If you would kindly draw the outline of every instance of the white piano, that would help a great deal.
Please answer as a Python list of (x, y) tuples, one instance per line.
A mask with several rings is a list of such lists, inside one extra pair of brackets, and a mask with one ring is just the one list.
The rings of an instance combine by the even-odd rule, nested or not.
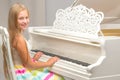
[(49, 59), (52, 55), (53, 56), (57, 55), (61, 59), (53, 65), (54, 66), (50, 68), (50, 70), (68, 78), (68, 80), (72, 79), (73, 80), (120, 80), (120, 61), (119, 63), (120, 57), (120, 37), (118, 36), (104, 36), (104, 35), (101, 30), (100, 24), (103, 20), (104, 16), (102, 12), (96, 12), (92, 9), (89, 9), (82, 5), (80, 5), (73, 7), (69, 7), (64, 10), (63, 9), (59, 9), (56, 14), (56, 18), (53, 25), (53, 26), (32, 27), (29, 28), (30, 38), (32, 46), (33, 51), (37, 51), (39, 50), (44, 52), (45, 54), (40, 59), (41, 61), (45, 61)]

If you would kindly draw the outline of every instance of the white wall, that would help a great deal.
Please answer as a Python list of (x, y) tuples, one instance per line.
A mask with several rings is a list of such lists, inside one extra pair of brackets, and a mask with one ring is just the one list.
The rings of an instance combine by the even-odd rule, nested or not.
[[(113, 0), (115, 1), (111, 0), (79, 0), (78, 4), (82, 4), (87, 7), (90, 8), (96, 9), (94, 10), (96, 11), (101, 11), (105, 14), (105, 18), (103, 22), (104, 23), (115, 23), (119, 24), (118, 23), (120, 24), (120, 0)], [(53, 25), (53, 21), (55, 20), (55, 14), (58, 8), (59, 9), (64, 9), (71, 5), (74, 0), (46, 0), (46, 25)]]
[[(24, 4), (29, 8), (31, 16), (31, 19), (30, 26), (34, 26), (53, 25), (53, 21), (55, 20), (55, 14), (58, 8), (59, 9), (64, 9), (72, 4), (74, 0), (0, 0), (0, 25), (5, 26), (7, 27), (7, 23), (8, 13), (9, 8), (11, 4), (16, 2), (20, 2)], [(109, 22), (111, 21), (117, 23), (119, 23), (120, 21), (120, 4), (119, 6), (120, 0), (113, 0), (115, 1), (109, 0), (79, 0), (79, 3), (77, 4), (82, 4), (88, 7), (89, 8), (93, 8), (97, 11), (103, 11), (105, 15), (105, 17), (119, 17), (115, 19), (104, 20), (106, 21), (104, 22)]]
[(77, 4), (82, 4), (88, 7), (88, 8), (92, 8), (96, 10), (97, 11), (102, 11), (104, 13), (105, 17), (103, 23), (112, 23), (116, 24), (114, 23), (118, 24), (119, 23), (120, 25), (120, 0), (79, 0), (79, 3)]
[(8, 19), (7, 21), (8, 15), (8, 9), (9, 1), (7, 0), (0, 0), (0, 25), (5, 26), (7, 26), (7, 23)]
[(46, 9), (45, 7), (46, 13), (46, 25), (50, 26), (53, 25), (53, 21), (55, 20), (55, 16), (57, 9), (64, 9), (69, 6), (71, 5), (74, 0), (46, 0)]

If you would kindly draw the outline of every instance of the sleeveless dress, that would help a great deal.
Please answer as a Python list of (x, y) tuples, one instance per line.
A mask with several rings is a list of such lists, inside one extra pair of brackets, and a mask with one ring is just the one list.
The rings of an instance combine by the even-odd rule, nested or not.
[[(13, 59), (15, 71), (17, 78), (17, 80), (63, 80), (65, 79), (61, 76), (50, 71), (49, 70), (48, 68), (43, 68), (32, 70), (28, 69), (24, 67), (18, 54), (16, 50), (13, 48), (14, 52), (13, 53)], [(30, 48), (31, 48), (28, 42), (26, 41), (29, 52), (30, 52)]]

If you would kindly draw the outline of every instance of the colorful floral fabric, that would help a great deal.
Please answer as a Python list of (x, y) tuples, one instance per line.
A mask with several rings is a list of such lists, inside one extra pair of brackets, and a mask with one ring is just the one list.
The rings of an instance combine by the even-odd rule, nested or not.
[(15, 72), (17, 76), (17, 80), (63, 80), (65, 79), (61, 76), (52, 72), (50, 72), (48, 68), (42, 68), (35, 70), (29, 70), (21, 65), (15, 65)]

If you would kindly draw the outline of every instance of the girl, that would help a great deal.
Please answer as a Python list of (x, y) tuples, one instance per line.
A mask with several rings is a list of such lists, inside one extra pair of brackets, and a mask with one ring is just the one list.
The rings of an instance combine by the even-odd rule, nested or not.
[(10, 37), (10, 42), (11, 48), (13, 59), (13, 60), (15, 67), (15, 72), (17, 76), (17, 80), (63, 80), (63, 78), (61, 76), (49, 71), (47, 68), (47, 67), (51, 67), (54, 63), (58, 61), (59, 59), (58, 57), (54, 57), (50, 58), (47, 62), (43, 62), (39, 61), (38, 60), (43, 53), (41, 52), (37, 52), (33, 58), (32, 59), (29, 53), (30, 53), (29, 47), (27, 42), (23, 36), (24, 29), (25, 30), (28, 26), (29, 22), (29, 12), (27, 8), (23, 5), (19, 3), (17, 3), (13, 5), (12, 6), (9, 11), (8, 25), (8, 29)]

